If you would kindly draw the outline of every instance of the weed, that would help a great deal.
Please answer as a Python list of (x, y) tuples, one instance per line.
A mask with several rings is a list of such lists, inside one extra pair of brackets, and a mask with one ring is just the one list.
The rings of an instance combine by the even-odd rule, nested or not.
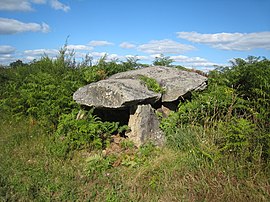
[(148, 76), (142, 76), (142, 74), (139, 78), (147, 87), (150, 90), (157, 93), (161, 93), (161, 94), (165, 93), (165, 89), (159, 85), (159, 84), (155, 79), (147, 77)]

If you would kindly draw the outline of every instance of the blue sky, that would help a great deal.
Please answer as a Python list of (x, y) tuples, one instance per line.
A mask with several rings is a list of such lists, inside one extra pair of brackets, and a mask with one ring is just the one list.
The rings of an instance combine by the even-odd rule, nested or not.
[(89, 54), (96, 60), (106, 53), (108, 54), (108, 59), (116, 59), (125, 60), (126, 57), (136, 56), (141, 62), (150, 63), (161, 54), (168, 56), (175, 60), (175, 64), (179, 64), (187, 67), (205, 70), (212, 69), (214, 65), (228, 65), (229, 60), (240, 57), (245, 59), (248, 55), (269, 57), (270, 49), (270, 0), (4, 0), (0, 0), (0, 64), (8, 64), (18, 59), (28, 62), (41, 57), (45, 53), (52, 58), (56, 56), (58, 50), (65, 42), (68, 36), (68, 49), (76, 51), (76, 57), (80, 60), (85, 54)]

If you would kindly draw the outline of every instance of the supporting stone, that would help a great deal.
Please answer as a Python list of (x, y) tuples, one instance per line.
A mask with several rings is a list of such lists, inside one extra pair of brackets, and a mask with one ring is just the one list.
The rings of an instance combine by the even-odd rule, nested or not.
[(158, 146), (162, 146), (163, 145), (165, 141), (165, 137), (163, 132), (159, 127), (159, 122), (154, 109), (150, 106), (152, 105), (137, 105), (133, 107), (132, 106), (128, 125), (129, 126), (131, 130), (130, 132), (126, 134), (134, 143), (137, 147), (138, 147), (148, 142), (152, 142), (154, 144)]

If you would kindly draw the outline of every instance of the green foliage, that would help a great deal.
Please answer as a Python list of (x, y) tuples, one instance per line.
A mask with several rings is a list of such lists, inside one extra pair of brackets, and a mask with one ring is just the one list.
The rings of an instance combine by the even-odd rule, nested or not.
[(170, 66), (172, 62), (173, 63), (175, 61), (168, 56), (164, 56), (162, 53), (159, 57), (155, 57), (155, 60), (153, 61), (153, 65), (158, 66)]
[[(208, 89), (204, 92), (192, 94), (192, 100), (180, 103), (177, 112), (170, 115), (168, 119), (163, 120), (161, 126), (167, 136), (167, 143), (174, 148), (179, 148), (183, 151), (192, 150), (198, 153), (209, 153), (210, 150), (214, 151), (215, 156), (219, 158), (231, 156), (238, 159), (238, 161), (243, 163), (247, 160), (251, 162), (264, 162), (267, 166), (269, 162), (269, 150), (270, 146), (269, 135), (269, 86), (270, 80), (269, 67), (269, 61), (265, 59), (260, 61), (258, 58), (251, 57), (246, 60), (240, 59), (236, 59), (232, 67), (223, 67), (210, 72)], [(191, 128), (199, 128), (203, 129), (202, 133), (208, 140), (212, 140), (212, 143), (203, 148), (199, 142), (201, 138), (194, 132), (189, 132)]]
[(95, 82), (106, 78), (107, 75), (105, 71), (99, 67), (98, 66), (94, 66), (92, 67), (88, 67), (83, 69), (83, 77), (86, 82), (89, 83)]
[(224, 142), (222, 146), (221, 147), (221, 151), (236, 153), (243, 150), (243, 149), (247, 149), (250, 145), (253, 134), (254, 136), (255, 131), (255, 127), (252, 123), (245, 119), (241, 118), (242, 119), (232, 119), (229, 123), (227, 122), (222, 122), (221, 127), (222, 133), (227, 135), (222, 138)]
[(135, 147), (134, 142), (133, 142), (129, 140), (123, 140), (125, 141), (121, 141), (120, 144), (121, 148), (126, 149), (131, 149)]
[(168, 146), (181, 151), (189, 151), (192, 149), (197, 148), (199, 144), (198, 140), (196, 136), (197, 135), (197, 131), (192, 128), (184, 127), (173, 127), (167, 126), (167, 127), (163, 124), (162, 128), (167, 135), (167, 144)]
[(161, 94), (165, 92), (165, 89), (159, 85), (159, 84), (155, 79), (151, 78), (150, 78), (146, 76), (141, 75), (139, 78), (147, 87), (150, 90), (157, 93), (161, 93)]
[(118, 65), (117, 61), (107, 61), (107, 55), (103, 55), (105, 56), (101, 57), (96, 65), (92, 66), (82, 67), (83, 75), (84, 80), (88, 83), (95, 82), (106, 78), (114, 74), (125, 71), (132, 70), (137, 63), (136, 62), (131, 60), (131, 59), (127, 62), (119, 63)]
[(110, 158), (105, 158), (100, 154), (94, 154), (86, 159), (86, 163), (85, 170), (86, 175), (90, 177), (93, 177), (93, 175), (98, 174), (104, 174), (104, 172), (108, 170), (108, 169), (112, 167), (112, 162)]
[(142, 65), (138, 63), (139, 59), (135, 56), (136, 57), (127, 57), (125, 62), (122, 62), (123, 65), (127, 68), (132, 69), (137, 68), (141, 66)]
[(31, 124), (28, 119), (21, 120), (17, 122), (12, 117), (1, 114), (0, 117), (0, 135), (1, 139), (0, 144), (1, 149), (0, 152), (0, 201), (49, 201), (53, 199), (59, 201), (74, 201), (77, 196), (77, 188), (79, 184), (74, 180), (77, 170), (81, 169), (80, 166), (81, 164), (80, 159), (76, 159), (73, 163), (69, 160), (64, 161), (60, 160), (53, 154), (48, 152), (49, 145), (52, 144), (48, 135), (40, 126)]
[[(5, 114), (0, 114), (0, 163), (0, 201), (107, 201), (157, 201), (162, 200), (169, 201), (180, 200), (212, 201), (210, 200), (229, 201), (269, 201), (270, 197), (269, 189), (269, 172), (263, 170), (262, 163), (258, 162), (252, 164), (248, 161), (240, 164), (238, 159), (225, 159), (221, 161), (215, 159), (211, 164), (212, 152), (207, 150), (199, 150), (187, 151), (164, 148), (159, 149), (150, 145), (146, 145), (136, 151), (129, 142), (126, 151), (105, 156), (101, 155), (101, 151), (94, 151), (82, 150), (76, 151), (72, 157), (64, 159), (60, 158), (57, 153), (50, 152), (50, 148), (53, 143), (46, 133), (37, 125), (31, 125), (27, 119), (16, 122)], [(198, 130), (195, 134), (199, 144), (204, 130)], [(207, 137), (202, 144), (209, 146)], [(245, 165), (254, 166), (253, 170), (249, 169)], [(192, 129), (189, 133), (197, 131)], [(115, 164), (120, 160), (120, 164)]]
[(221, 121), (225, 121), (230, 120), (232, 116), (245, 110), (246, 108), (244, 104), (245, 102), (243, 99), (239, 98), (234, 89), (224, 86), (219, 86), (214, 84), (208, 88), (205, 92), (199, 93), (193, 93), (192, 97), (192, 101), (187, 101), (179, 104), (178, 112), (173, 114), (170, 119), (164, 120), (164, 125), (175, 126), (180, 126), (184, 124), (199, 125), (203, 126), (206, 128), (213, 126), (216, 122)]
[(268, 126), (268, 131), (269, 131), (270, 109), (269, 111), (270, 105), (270, 61), (266, 59), (260, 60), (260, 58), (250, 56), (245, 60), (239, 58), (234, 60), (231, 67), (221, 67), (215, 71), (211, 72), (209, 76), (210, 76), (213, 82), (218, 82), (219, 84), (226, 85), (235, 89), (237, 93), (244, 99), (247, 100), (246, 105), (253, 110), (253, 115), (256, 120), (256, 123), (263, 127)]
[(64, 155), (70, 151), (79, 149), (88, 148), (101, 149), (105, 147), (109, 144), (111, 135), (116, 132), (118, 132), (119, 124), (118, 122), (103, 122), (93, 115), (91, 110), (81, 119), (77, 120), (76, 117), (79, 111), (75, 110), (71, 113), (62, 115), (59, 122), (58, 127), (55, 133), (56, 142), (65, 147)]
[(231, 154), (235, 156), (243, 156), (244, 160), (253, 161), (253, 162), (259, 159), (262, 159), (266, 161), (269, 161), (270, 154), (269, 150), (270, 146), (270, 138), (269, 134), (266, 134), (259, 130), (258, 129), (255, 124), (254, 124), (249, 120), (241, 118), (239, 119), (234, 118), (229, 122), (221, 122), (218, 128), (220, 133), (222, 134), (219, 140), (217, 141), (220, 148), (220, 152), (227, 154)]
[(24, 63), (20, 60), (16, 60), (18, 61), (13, 62), (8, 65), (12, 68), (14, 68), (28, 65)]
[(107, 155), (103, 155), (100, 153), (96, 153), (90, 156), (86, 159), (85, 168), (84, 172), (91, 178), (102, 175), (103, 176), (109, 175), (111, 168), (119, 166), (133, 168), (138, 167), (149, 164), (149, 159), (155, 157), (159, 151), (155, 146), (151, 144), (147, 144), (141, 147), (137, 150), (136, 151), (133, 143), (128, 141), (122, 141), (125, 142), (121, 146), (124, 150), (120, 153), (114, 153)]
[(44, 58), (39, 61), (24, 67), (20, 67), (16, 72), (15, 79), (11, 78), (7, 84), (5, 89), (4, 98), (1, 102), (4, 108), (19, 116), (30, 116), (40, 121), (41, 124), (47, 127), (55, 128), (58, 122), (59, 116), (63, 113), (69, 113), (72, 109), (78, 107), (72, 99), (72, 95), (77, 88), (83, 84), (80, 81), (80, 74), (73, 69), (66, 67), (63, 70), (63, 67), (57, 68), (54, 63), (58, 63), (46, 58)]
[[(177, 112), (171, 114), (167, 119), (163, 119), (161, 126), (167, 136), (167, 145), (163, 148), (157, 148), (150, 144), (137, 148), (128, 140), (122, 141), (118, 145), (110, 142), (112, 134), (128, 130), (128, 126), (120, 126), (116, 123), (102, 122), (90, 112), (80, 111), (85, 116), (77, 116), (80, 107), (72, 101), (72, 95), (77, 88), (91, 82), (106, 78), (115, 73), (137, 67), (137, 60), (130, 59), (125, 62), (107, 61), (106, 56), (102, 57), (97, 64), (93, 65), (91, 57), (79, 65), (75, 65), (72, 52), (68, 53), (65, 45), (60, 51), (56, 61), (46, 56), (29, 64), (15, 63), (7, 68), (0, 67), (0, 201), (110, 201), (164, 201), (185, 200), (206, 201), (211, 200), (270, 201), (269, 184), (270, 153), (269, 104), (269, 60), (252, 57), (245, 59), (235, 59), (230, 67), (220, 67), (210, 72), (208, 89), (202, 92), (192, 93), (191, 99), (180, 103)], [(117, 148), (104, 151), (121, 151), (118, 153), (100, 153), (109, 145)], [(155, 81), (145, 79), (145, 83), (150, 82), (154, 90), (159, 88)]]
[[(75, 91), (80, 87), (88, 83), (95, 82), (99, 80), (104, 79), (113, 74), (131, 69), (133, 64), (134, 66), (137, 61), (130, 60), (126, 63), (117, 63), (117, 61), (107, 62), (106, 55), (100, 59), (96, 65), (92, 66), (91, 62), (89, 63), (90, 58), (78, 66), (77, 67), (74, 61), (74, 52), (68, 52), (66, 43), (60, 50), (56, 60), (51, 59), (46, 55), (39, 60), (35, 60), (29, 64), (25, 64), (20, 61), (17, 61), (8, 68), (0, 68), (1, 74), (0, 80), (1, 84), (0, 95), (0, 106), (1, 110), (13, 114), (20, 119), (24, 116), (29, 116), (38, 121), (39, 124), (44, 126), (49, 131), (53, 132), (57, 127), (59, 117), (63, 114), (68, 114), (74, 109), (78, 108), (78, 105), (73, 101), (72, 96)], [(91, 64), (90, 66), (83, 66), (83, 65)]]

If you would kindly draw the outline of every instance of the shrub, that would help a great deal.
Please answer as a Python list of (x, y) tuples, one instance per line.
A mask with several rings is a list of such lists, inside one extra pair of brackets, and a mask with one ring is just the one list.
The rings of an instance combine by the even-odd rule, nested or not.
[(6, 83), (5, 88), (6, 93), (2, 96), (5, 98), (1, 100), (1, 104), (2, 108), (18, 116), (30, 116), (39, 121), (40, 124), (44, 126), (49, 130), (54, 130), (57, 125), (59, 117), (62, 113), (67, 113), (71, 112), (72, 108), (76, 108), (78, 107), (72, 98), (72, 94), (84, 83), (81, 78), (80, 72), (67, 66), (57, 67), (57, 61), (52, 60), (47, 57), (43, 57), (40, 61), (36, 61), (26, 66), (18, 67), (12, 71), (15, 71), (14, 78), (10, 77), (9, 81)]
[(225, 85), (234, 89), (238, 95), (247, 101), (246, 106), (252, 109), (250, 115), (252, 115), (256, 122), (259, 125), (265, 129), (269, 132), (270, 109), (270, 61), (264, 58), (262, 61), (259, 57), (255, 57), (250, 56), (246, 60), (238, 58), (232, 61), (232, 67), (221, 67), (214, 71), (209, 74), (211, 81), (218, 83), (220, 85)]
[(172, 63), (175, 61), (168, 56), (164, 56), (162, 53), (159, 57), (155, 57), (155, 60), (153, 61), (153, 65), (158, 66), (171, 66), (171, 62)]
[[(240, 59), (236, 59), (236, 63), (231, 67), (223, 67), (210, 72), (208, 89), (204, 92), (192, 93), (192, 100), (180, 103), (177, 112), (171, 114), (168, 118), (163, 120), (161, 125), (167, 136), (168, 143), (174, 147), (185, 151), (188, 149), (206, 151), (201, 149), (201, 145), (197, 143), (200, 139), (197, 135), (191, 134), (187, 132), (190, 127), (195, 128), (203, 127), (205, 137), (213, 142), (208, 147), (214, 145), (219, 148), (220, 154), (224, 156), (233, 156), (243, 163), (247, 160), (251, 162), (259, 161), (268, 164), (270, 144), (269, 131), (270, 130), (269, 123), (269, 98), (270, 68), (268, 60), (259, 60), (253, 57), (246, 60)], [(216, 152), (216, 156), (220, 155)]]
[(70, 151), (71, 150), (85, 148), (104, 148), (109, 142), (111, 134), (117, 132), (119, 124), (118, 122), (103, 122), (99, 120), (99, 118), (93, 115), (91, 109), (83, 119), (76, 120), (76, 116), (79, 111), (75, 110), (69, 114), (65, 114), (60, 117), (60, 121), (57, 129), (55, 133), (56, 137), (64, 143), (68, 145)]
[(74, 110), (69, 114), (63, 114), (60, 119), (57, 129), (55, 133), (55, 141), (57, 145), (61, 148), (59, 152), (60, 156), (66, 155), (71, 151), (81, 149), (103, 149), (107, 147), (110, 143), (111, 139), (111, 135), (122, 132), (129, 128), (126, 126), (119, 126), (119, 122), (103, 122), (97, 117), (93, 114), (92, 110), (87, 112), (81, 110), (79, 114), (84, 114), (81, 119), (76, 119), (79, 110)]
[(224, 86), (213, 85), (209, 86), (208, 90), (204, 92), (200, 93), (192, 93), (192, 101), (186, 101), (179, 104), (179, 107), (177, 112), (171, 115), (170, 119), (165, 119), (163, 124), (175, 124), (178, 126), (190, 124), (193, 125), (201, 125), (207, 128), (214, 126), (216, 122), (221, 121), (226, 121), (230, 119), (234, 114), (240, 113), (244, 113), (243, 110), (246, 110), (243, 99), (239, 98), (234, 89)]
[(259, 130), (258, 130), (257, 126), (250, 121), (246, 119), (242, 118), (238, 119), (239, 118), (234, 118), (229, 122), (221, 122), (218, 129), (221, 134), (220, 139), (217, 140), (217, 142), (221, 152), (224, 154), (231, 154), (238, 157), (242, 158), (246, 161), (247, 160), (251, 162), (257, 161), (261, 159), (265, 161), (269, 161), (270, 154), (269, 150), (270, 146), (270, 138), (269, 134), (266, 134)]
[(100, 80), (104, 79), (114, 74), (125, 71), (133, 69), (135, 64), (132, 61), (120, 63), (119, 64), (115, 61), (106, 61), (107, 59), (107, 55), (103, 55), (105, 56), (101, 57), (96, 65), (84, 67), (82, 68), (83, 76), (84, 79), (87, 83), (96, 82)]

